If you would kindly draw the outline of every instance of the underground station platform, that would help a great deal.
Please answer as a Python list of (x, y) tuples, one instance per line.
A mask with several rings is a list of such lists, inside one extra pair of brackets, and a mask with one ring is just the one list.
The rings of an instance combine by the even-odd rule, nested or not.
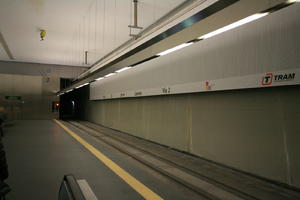
[(232, 200), (300, 200), (300, 0), (89, 0), (0, 0), (0, 200)]
[(206, 199), (246, 200), (263, 199), (275, 200), (288, 199), (293, 200), (300, 199), (299, 191), (253, 176), (189, 154), (108, 128), (86, 121), (36, 120), (22, 120), (7, 123), (4, 128), (4, 136), (3, 141), (5, 145), (10, 176), (7, 182), (12, 190), (6, 197), (7, 200), (22, 199), (41, 199), (45, 200), (64, 199), (103, 199), (107, 200), (118, 199), (175, 199), (197, 200)]

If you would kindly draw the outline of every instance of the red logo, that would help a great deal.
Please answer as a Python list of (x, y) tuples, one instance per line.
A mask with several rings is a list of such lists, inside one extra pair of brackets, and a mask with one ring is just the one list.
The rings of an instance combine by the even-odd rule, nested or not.
[(266, 75), (262, 77), (262, 81), (261, 84), (265, 86), (266, 85), (271, 85), (273, 80), (273, 74), (271, 73), (267, 73)]

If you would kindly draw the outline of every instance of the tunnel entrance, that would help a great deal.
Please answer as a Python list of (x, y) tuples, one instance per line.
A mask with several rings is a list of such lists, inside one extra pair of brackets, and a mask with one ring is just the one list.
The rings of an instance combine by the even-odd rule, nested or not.
[(72, 91), (66, 94), (60, 96), (60, 98), (59, 119), (66, 120), (77, 120), (84, 119), (85, 113), (86, 108), (84, 106), (86, 101), (88, 101), (89, 97), (89, 88), (90, 87), (86, 86)]

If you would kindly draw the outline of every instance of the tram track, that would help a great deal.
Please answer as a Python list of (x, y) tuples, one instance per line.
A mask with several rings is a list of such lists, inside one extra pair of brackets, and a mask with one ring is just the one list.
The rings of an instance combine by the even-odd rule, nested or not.
[(112, 134), (108, 134), (98, 130), (87, 123), (82, 123), (75, 121), (64, 121), (68, 124), (78, 129), (100, 141), (105, 143), (111, 146), (142, 163), (155, 170), (165, 175), (179, 183), (184, 186), (190, 189), (209, 200), (252, 200), (259, 199), (244, 193), (231, 187), (210, 179), (187, 168), (176, 164), (167, 159), (164, 158), (135, 145), (125, 139)]

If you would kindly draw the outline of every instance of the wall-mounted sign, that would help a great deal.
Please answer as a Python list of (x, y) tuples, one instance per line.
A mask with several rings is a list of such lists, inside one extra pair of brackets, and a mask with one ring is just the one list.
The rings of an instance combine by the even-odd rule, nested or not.
[(262, 74), (255, 74), (244, 76), (225, 78), (223, 79), (209, 80), (173, 85), (156, 88), (141, 88), (137, 91), (122, 91), (114, 93), (101, 93), (101, 89), (97, 91), (97, 87), (91, 87), (91, 93), (90, 100), (105, 99), (135, 97), (147, 96), (164, 95), (185, 93), (208, 92), (226, 90), (241, 89), (252, 88), (269, 87), (289, 85), (295, 85), (300, 84), (300, 68), (295, 69), (280, 71), (270, 72)]
[(20, 96), (5, 96), (5, 99), (8, 100), (22, 100), (22, 97)]
[(268, 85), (272, 85), (272, 83), (282, 82), (289, 81), (293, 81), (295, 79), (296, 73), (292, 72), (293, 73), (267, 73), (265, 74), (267, 75), (263, 76), (262, 81), (262, 85), (264, 86)]

